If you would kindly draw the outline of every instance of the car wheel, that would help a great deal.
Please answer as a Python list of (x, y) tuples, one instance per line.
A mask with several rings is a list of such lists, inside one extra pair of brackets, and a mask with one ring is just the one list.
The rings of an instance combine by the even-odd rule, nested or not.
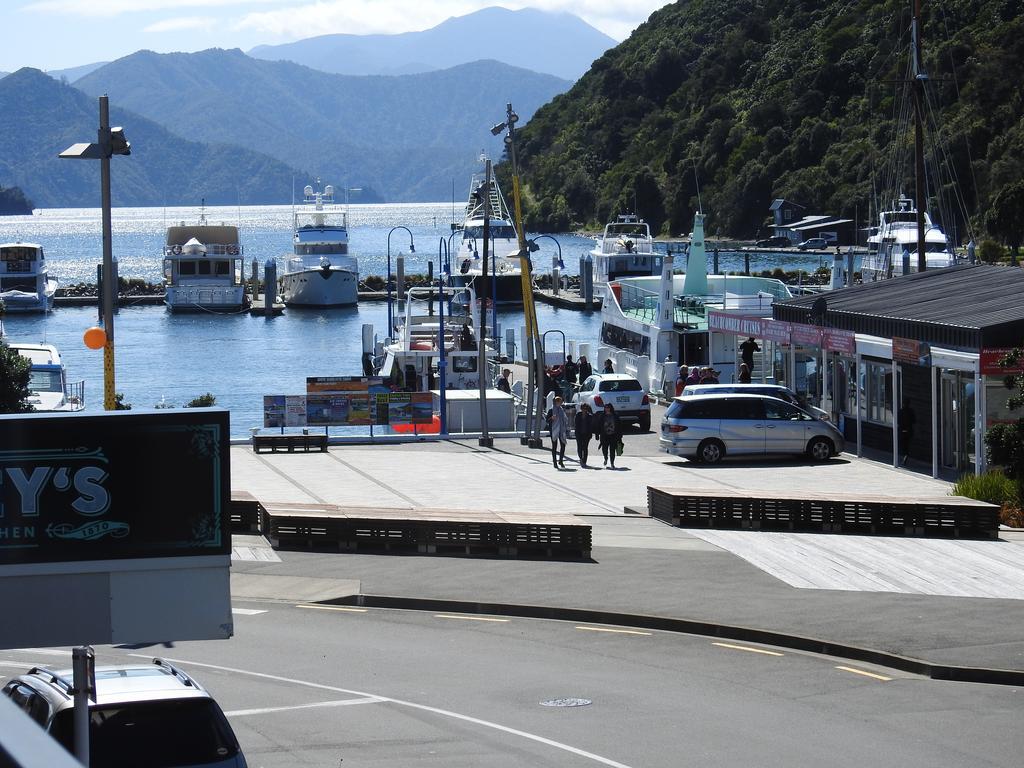
[(721, 460), (725, 453), (725, 446), (719, 440), (709, 439), (700, 443), (698, 447), (696, 456), (699, 461), (710, 464), (716, 464)]
[(809, 443), (807, 449), (807, 453), (812, 460), (819, 462), (829, 461), (833, 453), (833, 446), (831, 441), (823, 437), (815, 437)]
[(646, 432), (650, 430), (651, 422), (651, 417), (649, 413), (641, 415), (638, 421), (638, 425), (640, 430)]

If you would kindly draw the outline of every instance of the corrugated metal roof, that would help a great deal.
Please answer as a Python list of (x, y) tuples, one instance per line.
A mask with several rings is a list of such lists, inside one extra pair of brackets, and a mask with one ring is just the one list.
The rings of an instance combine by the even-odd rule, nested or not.
[(772, 312), (777, 319), (799, 322), (810, 322), (810, 308), (818, 298), (824, 297), (827, 304), (826, 325), (881, 336), (904, 336), (934, 343), (949, 343), (963, 347), (1014, 345), (1024, 343), (1024, 269), (986, 265), (960, 265), (850, 287), (827, 293), (800, 297), (775, 303)]

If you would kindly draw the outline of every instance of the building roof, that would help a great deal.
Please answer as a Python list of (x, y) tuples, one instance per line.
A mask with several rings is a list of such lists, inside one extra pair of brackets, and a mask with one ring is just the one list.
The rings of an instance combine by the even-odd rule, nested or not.
[(774, 211), (779, 209), (786, 205), (796, 208), (805, 209), (807, 207), (797, 203), (780, 198), (776, 198), (771, 204), (769, 208), (770, 211)]
[(916, 273), (891, 279), (857, 285), (831, 292), (774, 302), (773, 318), (790, 322), (813, 323), (812, 306), (822, 297), (826, 303), (824, 325), (885, 338), (897, 337), (915, 339), (942, 346), (970, 350), (985, 348), (1015, 347), (1024, 344), (1024, 268), (980, 265), (958, 266)]
[(818, 220), (811, 220), (816, 217), (808, 217), (804, 219), (789, 225), (789, 228), (798, 231), (808, 231), (818, 229), (822, 227), (853, 223), (850, 219), (823, 217)]

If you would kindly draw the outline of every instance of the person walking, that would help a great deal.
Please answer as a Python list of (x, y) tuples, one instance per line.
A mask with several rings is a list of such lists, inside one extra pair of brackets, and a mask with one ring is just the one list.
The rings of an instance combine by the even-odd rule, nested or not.
[(571, 355), (566, 355), (566, 361), (563, 367), (563, 374), (565, 382), (571, 386), (577, 383), (578, 366), (573, 360)]
[(606, 359), (602, 371), (603, 374), (610, 374), (614, 373), (614, 369), (613, 364), (611, 359)]
[(750, 368), (745, 362), (741, 363), (739, 371), (738, 382), (742, 384), (748, 384), (752, 382)]
[(749, 370), (753, 371), (754, 365), (753, 357), (755, 352), (761, 351), (760, 347), (753, 336), (752, 336), (740, 345), (741, 357), (742, 362), (746, 364)]
[(547, 419), (551, 441), (551, 449), (553, 465), (556, 469), (565, 468), (564, 457), (569, 431), (568, 417), (563, 407), (563, 400), (562, 396), (555, 396), (551, 409), (547, 412)]
[(575, 437), (580, 466), (586, 468), (589, 451), (589, 443), (593, 433), (592, 421), (593, 419), (593, 413), (589, 404), (584, 403), (576, 414), (574, 419)]
[(687, 369), (685, 365), (681, 365), (678, 369), (675, 384), (674, 395), (677, 397), (681, 395), (686, 384), (687, 373)]
[(596, 417), (594, 430), (601, 448), (605, 467), (610, 463), (611, 468), (615, 469), (615, 460), (618, 446), (621, 441), (621, 426), (613, 405), (606, 403), (603, 412)]
[(578, 360), (578, 379), (581, 384), (593, 374), (593, 368), (585, 356), (581, 356)]
[(497, 389), (507, 394), (511, 394), (511, 387), (509, 379), (511, 371), (510, 369), (504, 368), (496, 384)]

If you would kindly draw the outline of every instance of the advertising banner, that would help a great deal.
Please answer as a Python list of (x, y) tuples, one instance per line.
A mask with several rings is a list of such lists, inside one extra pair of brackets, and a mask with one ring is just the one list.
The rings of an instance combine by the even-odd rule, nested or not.
[(797, 323), (791, 324), (791, 344), (801, 346), (809, 346), (820, 347), (822, 342), (822, 330), (820, 327)]
[(738, 336), (747, 336), (762, 337), (762, 330), (765, 320), (758, 317), (742, 316), (714, 310), (708, 310), (708, 330), (734, 334)]
[(149, 413), (113, 412), (100, 415), (44, 414), (0, 416), (0, 548), (0, 564), (14, 564), (230, 554), (228, 502), (230, 494), (229, 413), (222, 409), (201, 408)]
[(998, 363), (1003, 357), (1013, 351), (1011, 348), (987, 348), (981, 350), (979, 362), (980, 368), (980, 372), (985, 375), (1011, 375), (1024, 372), (1024, 356), (1017, 365), (1009, 368), (1001, 368)]
[(283, 395), (265, 395), (263, 407), (264, 411), (263, 424), (264, 428), (272, 428), (285, 426), (286, 412), (286, 397)]
[(930, 365), (930, 346), (926, 343), (914, 339), (910, 339), (894, 337), (892, 341), (892, 359), (899, 363), (925, 366)]
[(856, 341), (854, 332), (846, 330), (826, 327), (822, 329), (823, 345), (824, 349), (843, 354), (852, 355), (856, 353)]
[(766, 341), (770, 341), (785, 344), (789, 344), (791, 339), (791, 325), (787, 322), (775, 320), (764, 320), (762, 324), (762, 333), (761, 337)]
[(306, 426), (306, 397), (302, 395), (297, 396), (285, 396), (285, 427), (301, 427)]

